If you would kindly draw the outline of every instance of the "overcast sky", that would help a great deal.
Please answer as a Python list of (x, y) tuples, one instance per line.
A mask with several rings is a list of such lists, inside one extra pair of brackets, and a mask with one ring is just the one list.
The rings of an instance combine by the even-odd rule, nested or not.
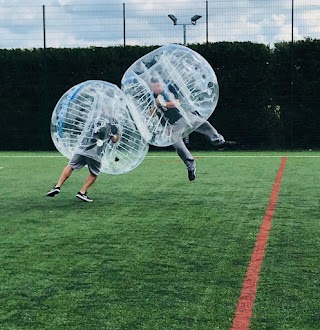
[[(123, 2), (125, 2), (126, 24), (126, 44), (159, 45), (174, 42), (183, 43), (183, 26), (174, 26), (167, 15), (174, 14), (178, 19), (178, 23), (190, 24), (190, 19), (194, 14), (202, 15), (196, 25), (187, 25), (187, 42), (197, 42), (201, 43), (206, 41), (206, 0), (196, 0), (129, 0), (125, 1), (107, 0), (94, 0), (90, 1), (76, 0), (12, 0), (8, 1), (0, 0), (0, 31), (1, 35), (0, 48), (35, 48), (43, 46), (43, 28), (42, 5), (46, 5), (46, 37), (47, 47), (73, 47), (119, 45), (124, 44), (123, 21)], [(291, 40), (291, 0), (208, 0), (208, 36), (210, 42), (223, 41), (247, 41), (258, 42), (272, 45), (276, 42)], [(320, 39), (320, 0), (294, 0), (294, 40), (302, 39), (308, 37)]]

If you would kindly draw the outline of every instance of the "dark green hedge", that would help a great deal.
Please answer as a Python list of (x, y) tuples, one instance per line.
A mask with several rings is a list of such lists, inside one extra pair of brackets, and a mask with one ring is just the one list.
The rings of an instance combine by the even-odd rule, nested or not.
[[(279, 43), (272, 49), (265, 45), (246, 42), (225, 42), (209, 44), (190, 45), (190, 47), (204, 56), (213, 67), (217, 75), (220, 87), (220, 96), (218, 106), (210, 120), (219, 131), (229, 139), (236, 139), (249, 148), (314, 148), (320, 146), (320, 138), (318, 132), (320, 120), (320, 79), (320, 40), (306, 40), (293, 43)], [(137, 59), (156, 47), (124, 47), (73, 49), (47, 49), (45, 54), (42, 49), (26, 50), (0, 50), (0, 81), (1, 113), (0, 150), (53, 150), (49, 129), (51, 113), (60, 96), (71, 86), (88, 79), (101, 79), (120, 85), (121, 78), (126, 69)], [(201, 136), (195, 133), (191, 137), (191, 147), (204, 149), (209, 147), (208, 142)]]

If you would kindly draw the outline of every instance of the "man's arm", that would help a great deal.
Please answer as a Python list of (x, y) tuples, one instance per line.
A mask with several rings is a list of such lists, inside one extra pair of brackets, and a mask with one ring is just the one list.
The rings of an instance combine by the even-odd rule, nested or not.
[(165, 106), (168, 108), (174, 108), (180, 105), (180, 101), (179, 101), (177, 89), (171, 84), (168, 85), (169, 95), (172, 97), (169, 97), (169, 101), (167, 101)]
[(111, 137), (111, 140), (113, 143), (117, 143), (118, 142), (120, 138), (120, 134), (116, 134)]
[(114, 124), (112, 124), (111, 127), (111, 140), (113, 143), (117, 143), (119, 141), (120, 137), (119, 131), (118, 127)]
[(180, 105), (180, 101), (178, 99), (174, 99), (176, 100), (173, 100), (166, 102), (166, 107), (169, 108), (175, 108), (175, 107)]
[(165, 101), (163, 96), (162, 95), (158, 95), (158, 97), (156, 99), (156, 103), (159, 107), (160, 106), (168, 108), (175, 108), (175, 107), (180, 105), (180, 101), (176, 98), (173, 100)]

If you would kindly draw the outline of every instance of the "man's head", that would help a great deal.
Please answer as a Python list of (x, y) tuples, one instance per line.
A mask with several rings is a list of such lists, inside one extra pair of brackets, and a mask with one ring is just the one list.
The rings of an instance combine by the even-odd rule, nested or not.
[(163, 86), (160, 80), (156, 77), (152, 77), (150, 81), (150, 86), (154, 94), (158, 95), (162, 93), (163, 91)]

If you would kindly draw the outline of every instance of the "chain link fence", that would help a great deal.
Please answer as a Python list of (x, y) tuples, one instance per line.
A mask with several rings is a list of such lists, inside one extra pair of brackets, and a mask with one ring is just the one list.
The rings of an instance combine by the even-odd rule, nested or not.
[[(248, 41), (272, 45), (278, 42), (287, 41), (295, 41), (307, 38), (320, 38), (320, 28), (318, 23), (320, 19), (320, 5), (318, 0), (258, 1), (247, 0), (241, 1), (222, 0), (214, 1), (197, 0), (193, 1), (154, 1), (149, 2), (143, 1), (113, 2), (106, 4), (102, 4), (46, 6), (0, 6), (1, 17), (0, 30), (2, 37), (0, 41), (0, 48), (40, 48), (44, 47), (63, 48), (86, 47), (95, 46), (102, 47), (120, 45), (161, 45), (169, 43), (184, 43), (184, 27), (186, 43), (199, 43), (225, 41)], [(202, 16), (197, 21), (192, 23), (190, 19), (196, 15)], [(175, 26), (168, 15), (174, 15), (177, 21)]]
[[(146, 1), (132, 0), (117, 2), (105, 4), (26, 6), (0, 6), (1, 19), (0, 26), (0, 80), (2, 108), (0, 139), (0, 149), (35, 149), (46, 150), (53, 148), (47, 126), (54, 106), (60, 96), (73, 85), (88, 79), (101, 79), (120, 85), (121, 78), (126, 69), (138, 58), (151, 50), (156, 46), (171, 43), (187, 44), (205, 57), (215, 69), (221, 89), (217, 111), (210, 119), (221, 133), (228, 138), (237, 138), (250, 148), (320, 148), (320, 136), (318, 132), (320, 121), (319, 109), (320, 105), (319, 90), (320, 9), (319, 0), (244, 0), (234, 1), (228, 0), (160, 1), (154, 0)], [(195, 148), (210, 148), (204, 139), (193, 135), (191, 141)], [(10, 143), (5, 139), (9, 134), (11, 138)]]

